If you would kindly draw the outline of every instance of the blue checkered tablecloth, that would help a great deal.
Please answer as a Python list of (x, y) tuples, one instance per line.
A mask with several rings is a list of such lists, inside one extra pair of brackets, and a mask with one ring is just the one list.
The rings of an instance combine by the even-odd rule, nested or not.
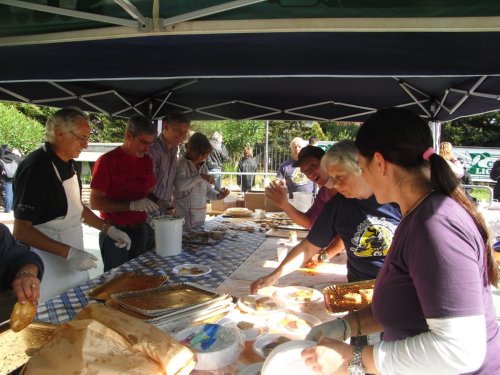
[[(54, 298), (39, 305), (37, 311), (36, 320), (57, 324), (66, 322), (73, 319), (85, 305), (96, 302), (87, 298), (86, 292), (99, 285), (122, 273), (132, 271), (144, 274), (155, 275), (168, 275), (171, 279), (166, 283), (189, 282), (213, 289), (217, 287), (233, 273), (261, 244), (265, 239), (264, 233), (258, 232), (252, 233), (230, 230), (222, 240), (215, 244), (207, 246), (192, 245), (183, 243), (183, 250), (181, 254), (175, 256), (163, 257), (157, 255), (154, 251), (150, 251), (116, 268), (105, 273), (83, 285), (71, 289)], [(174, 267), (186, 263), (208, 265), (211, 269), (210, 273), (195, 277), (180, 276), (171, 271)], [(217, 221), (207, 224), (205, 230), (217, 225)]]

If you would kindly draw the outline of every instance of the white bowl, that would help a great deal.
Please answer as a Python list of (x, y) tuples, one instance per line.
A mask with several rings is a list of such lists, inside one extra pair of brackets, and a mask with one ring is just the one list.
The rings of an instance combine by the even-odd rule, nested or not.
[[(206, 324), (186, 328), (175, 335), (175, 339), (187, 345), (197, 353), (197, 362), (194, 370), (213, 370), (227, 366), (237, 359), (243, 348), (243, 342), (241, 337), (237, 328), (226, 327), (216, 324)], [(214, 343), (208, 348), (202, 348), (200, 343), (196, 343), (184, 342), (188, 337), (199, 334), (208, 328), (207, 327), (216, 329), (216, 334), (207, 336), (215, 338)]]

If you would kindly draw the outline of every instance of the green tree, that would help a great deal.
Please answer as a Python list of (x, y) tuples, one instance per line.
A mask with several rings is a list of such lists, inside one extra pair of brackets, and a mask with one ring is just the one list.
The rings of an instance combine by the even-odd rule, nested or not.
[(323, 131), (326, 135), (328, 140), (336, 141), (345, 140), (345, 139), (350, 140), (354, 140), (356, 136), (359, 126), (360, 125), (355, 123), (341, 122), (323, 122), (320, 124)]
[(458, 119), (450, 122), (446, 122), (442, 123), (441, 140), (450, 142), (456, 146), (498, 147), (500, 144), (500, 112), (492, 112), (486, 114)]
[(23, 154), (27, 154), (40, 146), (40, 145), (44, 140), (44, 127), (37, 121), (24, 115), (12, 104), (4, 103), (0, 103), (0, 144), (8, 144), (10, 147), (19, 149)]

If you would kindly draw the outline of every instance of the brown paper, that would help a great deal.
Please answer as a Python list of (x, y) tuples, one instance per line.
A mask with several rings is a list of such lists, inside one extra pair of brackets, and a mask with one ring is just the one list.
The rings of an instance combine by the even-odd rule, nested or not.
[(174, 375), (189, 374), (194, 367), (194, 355), (192, 351), (152, 325), (146, 323), (103, 305), (97, 304), (91, 304), (84, 308), (74, 321), (65, 324), (58, 328), (51, 340), (36, 354), (31, 358), (24, 370), (23, 374), (29, 375), (60, 374), (158, 374)]

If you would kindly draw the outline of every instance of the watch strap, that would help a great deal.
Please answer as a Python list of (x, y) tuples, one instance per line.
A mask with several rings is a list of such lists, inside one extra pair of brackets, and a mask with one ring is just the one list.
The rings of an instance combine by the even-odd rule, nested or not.
[(356, 344), (354, 348), (353, 358), (349, 364), (348, 369), (348, 374), (351, 375), (364, 375), (365, 371), (362, 362), (362, 352), (364, 345), (358, 344)]

